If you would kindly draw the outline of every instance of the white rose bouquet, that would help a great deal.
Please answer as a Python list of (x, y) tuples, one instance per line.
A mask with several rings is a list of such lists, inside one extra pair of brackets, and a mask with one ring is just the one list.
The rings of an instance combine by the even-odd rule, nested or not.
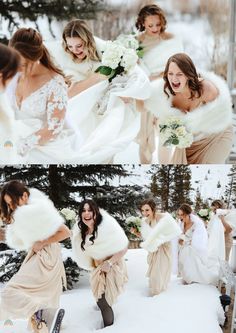
[(126, 219), (126, 224), (130, 233), (134, 235), (139, 238), (140, 238), (141, 226), (141, 219), (138, 217), (131, 216)]
[(126, 34), (122, 34), (117, 37), (117, 42), (121, 43), (125, 48), (127, 48), (135, 50), (136, 53), (139, 58), (142, 58), (144, 54), (144, 51), (142, 46), (139, 42), (135, 37), (134, 34), (124, 35)]
[(102, 55), (102, 65), (97, 68), (95, 72), (98, 72), (104, 75), (109, 76), (109, 82), (118, 75), (129, 72), (130, 70), (134, 68), (137, 62), (138, 57), (134, 49), (123, 46), (120, 42), (116, 40), (117, 41), (109, 41), (106, 43), (106, 47)]
[(177, 117), (171, 116), (172, 117), (168, 117), (165, 121), (159, 123), (160, 133), (160, 141), (163, 146), (175, 146), (179, 148), (185, 148), (190, 147), (193, 141), (193, 135), (186, 128), (183, 121)]
[(69, 208), (62, 208), (64, 209), (60, 210), (61, 215), (65, 218), (66, 222), (68, 222), (68, 223), (71, 228), (74, 224), (76, 220), (77, 215), (76, 215), (75, 211)]
[(212, 211), (208, 208), (204, 209), (200, 209), (198, 213), (196, 214), (205, 221), (207, 221), (205, 222), (209, 221), (211, 212)]

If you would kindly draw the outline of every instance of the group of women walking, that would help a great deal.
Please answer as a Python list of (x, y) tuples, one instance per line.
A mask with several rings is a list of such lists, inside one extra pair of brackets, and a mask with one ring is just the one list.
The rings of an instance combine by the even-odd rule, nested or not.
[[(167, 22), (164, 12), (156, 5), (147, 5), (140, 10), (136, 23), (137, 31), (136, 38), (143, 52), (143, 56), (132, 69), (110, 80), (106, 75), (94, 72), (102, 63), (102, 55), (108, 43), (94, 36), (83, 20), (74, 20), (68, 23), (64, 29), (61, 42), (43, 42), (42, 36), (32, 28), (21, 28), (14, 33), (7, 47), (1, 45), (1, 95), (0, 106), (3, 111), (3, 118), (0, 125), (9, 126), (9, 135), (1, 134), (2, 148), (5, 154), (1, 155), (1, 162), (30, 163), (112, 163), (115, 156), (126, 149), (129, 144), (134, 141), (139, 142), (141, 163), (151, 163), (153, 152), (158, 150), (158, 162), (163, 163), (182, 163), (186, 164), (213, 163), (224, 163), (230, 152), (233, 138), (232, 123), (232, 104), (226, 81), (213, 73), (198, 71), (189, 56), (183, 52), (183, 47), (180, 38), (166, 31)], [(174, 145), (165, 145), (160, 138), (160, 124), (165, 123), (172, 116), (177, 117), (192, 136), (192, 142), (182, 148)], [(9, 56), (13, 61), (8, 62)]]
[[(102, 315), (104, 327), (112, 325), (114, 321), (114, 315), (112, 306), (123, 289), (128, 279), (124, 256), (128, 247), (128, 239), (118, 222), (106, 211), (98, 207), (94, 200), (84, 200), (80, 205), (78, 211), (78, 219), (71, 232), (64, 224), (63, 219), (48, 197), (40, 191), (34, 188), (30, 189), (22, 182), (12, 180), (3, 186), (0, 199), (2, 220), (6, 225), (5, 239), (8, 246), (14, 249), (27, 251), (27, 255), (19, 270), (6, 285), (1, 294), (0, 320), (25, 318), (29, 318), (29, 326), (36, 332), (59, 332), (64, 313), (63, 309), (58, 306), (63, 284), (66, 288), (65, 273), (60, 250), (59, 242), (71, 236), (73, 257), (79, 267), (90, 271), (90, 281), (93, 294)], [(181, 225), (168, 213), (158, 212), (154, 199), (148, 199), (141, 203), (140, 210), (143, 217), (140, 235), (134, 230), (130, 230), (143, 239), (141, 247), (148, 251), (147, 260), (148, 264), (149, 292), (150, 296), (155, 296), (166, 290), (173, 272), (173, 264), (175, 244), (179, 243), (177, 252), (178, 260), (178, 272), (186, 284), (194, 282), (217, 285), (219, 277), (219, 271), (218, 258), (209, 267), (207, 251), (208, 236), (203, 221), (193, 213), (189, 205), (184, 204), (177, 210)]]

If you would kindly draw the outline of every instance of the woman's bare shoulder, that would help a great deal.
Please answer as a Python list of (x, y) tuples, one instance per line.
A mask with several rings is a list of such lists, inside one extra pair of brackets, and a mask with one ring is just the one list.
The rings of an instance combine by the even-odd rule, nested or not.
[(174, 38), (175, 37), (174, 34), (168, 32), (164, 32), (162, 36), (162, 39), (165, 40), (169, 40)]
[(219, 90), (218, 89), (212, 81), (204, 79), (202, 82), (203, 89), (203, 93), (202, 98), (203, 99), (205, 103), (210, 102), (216, 99), (219, 94)]

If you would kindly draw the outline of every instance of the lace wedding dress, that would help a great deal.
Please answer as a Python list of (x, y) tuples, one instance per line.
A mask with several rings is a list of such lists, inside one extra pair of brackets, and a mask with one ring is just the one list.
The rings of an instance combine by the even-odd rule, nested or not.
[(67, 88), (62, 77), (58, 75), (56, 75), (22, 101), (20, 105), (17, 103), (16, 94), (16, 90), (18, 79), (20, 74), (17, 74), (7, 88), (7, 93), (10, 98), (11, 103), (15, 113), (17, 133), (19, 139), (17, 145), (18, 154), (23, 157), (23, 163), (37, 164), (38, 163), (62, 163), (72, 158), (76, 158), (76, 152), (72, 149), (74, 137), (73, 131), (65, 128), (64, 121), (65, 114), (67, 103)]

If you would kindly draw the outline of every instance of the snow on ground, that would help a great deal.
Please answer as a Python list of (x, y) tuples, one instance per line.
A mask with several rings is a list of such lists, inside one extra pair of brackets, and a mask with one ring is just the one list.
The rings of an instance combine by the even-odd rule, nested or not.
[[(147, 254), (143, 249), (129, 250), (126, 256), (129, 277), (129, 281), (126, 286), (124, 293), (119, 297), (118, 301), (113, 307), (115, 315), (115, 321), (114, 325), (101, 331), (102, 321), (100, 312), (96, 307), (89, 285), (88, 275), (85, 271), (79, 281), (79, 288), (71, 291), (64, 292), (61, 298), (61, 305), (66, 312), (61, 333), (73, 333), (78, 332), (87, 333), (91, 332), (122, 333), (139, 333), (143, 332), (156, 333), (207, 333), (211, 332), (218, 333), (222, 333), (218, 323), (219, 319), (223, 320), (223, 312), (219, 300), (219, 294), (216, 287), (197, 284), (186, 285), (182, 285), (180, 280), (173, 276), (168, 290), (157, 296), (153, 297), (148, 297), (148, 281), (145, 275), (147, 269), (146, 258)], [(5, 333), (26, 333), (26, 321), (14, 321), (13, 327), (0, 325), (0, 332)]]

